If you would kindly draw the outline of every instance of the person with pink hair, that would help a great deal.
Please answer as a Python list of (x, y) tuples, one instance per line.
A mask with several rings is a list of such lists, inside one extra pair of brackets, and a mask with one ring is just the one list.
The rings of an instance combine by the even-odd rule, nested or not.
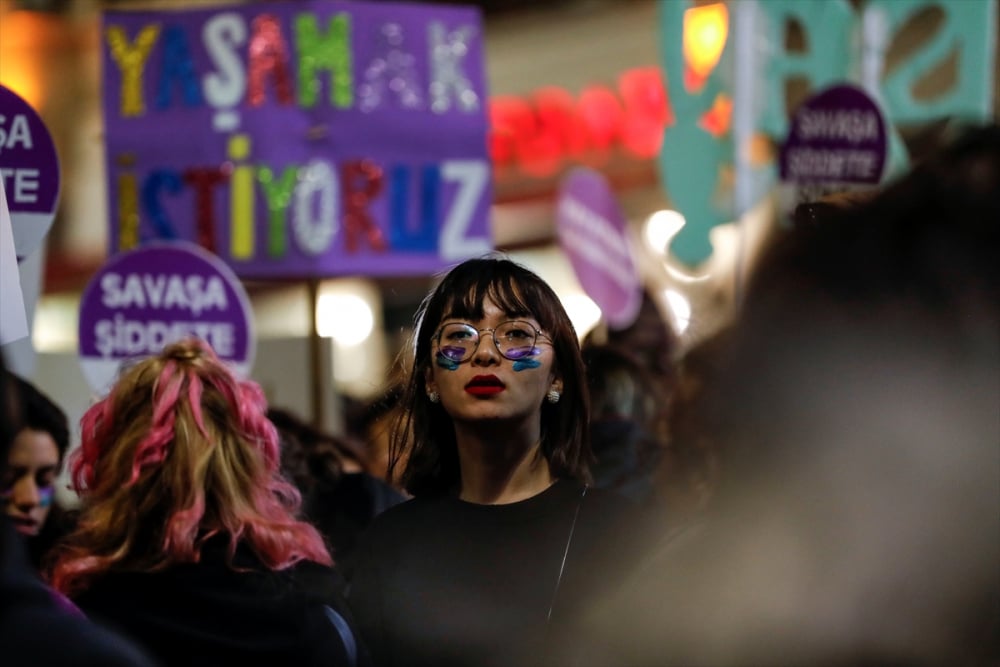
[(343, 585), (321, 536), (313, 526), (298, 519), (300, 493), (279, 473), (279, 436), (266, 415), (266, 402), (258, 384), (237, 379), (204, 341), (192, 339), (168, 345), (161, 353), (126, 368), (107, 396), (88, 409), (81, 421), (81, 447), (71, 458), (72, 479), (83, 501), (78, 525), (58, 551), (49, 576), (56, 589), (68, 595), (88, 616), (134, 639), (164, 664), (205, 665), (231, 664), (366, 665), (367, 653), (356, 640), (349, 612), (340, 594)]

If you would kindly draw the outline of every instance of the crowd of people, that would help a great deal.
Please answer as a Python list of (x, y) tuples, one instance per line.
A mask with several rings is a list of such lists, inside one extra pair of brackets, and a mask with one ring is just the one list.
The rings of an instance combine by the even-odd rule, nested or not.
[[(290, 411), (267, 405), (259, 385), (236, 376), (202, 340), (183, 340), (124, 368), (112, 389), (85, 413), (79, 426), (81, 446), (67, 458), (80, 509), (69, 515), (54, 505), (54, 485), (70, 440), (66, 416), (32, 384), (5, 371), (0, 386), (3, 523), (0, 534), (0, 660), (2, 664), (147, 665), (603, 666), (608, 665), (992, 665), (1000, 661), (1000, 274), (1000, 127), (973, 128), (869, 198), (803, 209), (761, 256), (732, 325), (681, 354), (664, 325), (620, 331), (582, 344), (556, 293), (537, 274), (499, 254), (468, 260), (448, 271), (419, 307), (403, 376), (349, 436), (323, 433)], [(385, 441), (374, 455), (363, 442), (375, 424)]]

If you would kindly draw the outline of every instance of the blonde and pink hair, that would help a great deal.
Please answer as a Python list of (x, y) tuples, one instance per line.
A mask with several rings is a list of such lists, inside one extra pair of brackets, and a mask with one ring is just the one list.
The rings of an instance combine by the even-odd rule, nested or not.
[(156, 571), (178, 563), (198, 562), (203, 543), (214, 536), (227, 538), (231, 557), (240, 543), (247, 545), (268, 569), (284, 569), (303, 559), (331, 565), (331, 558), (316, 528), (296, 518), (301, 501), (298, 491), (279, 472), (279, 440), (275, 427), (267, 418), (264, 394), (256, 383), (240, 380), (219, 360), (208, 344), (196, 338), (168, 345), (160, 354), (127, 367), (107, 396), (92, 406), (81, 419), (81, 447), (70, 457), (72, 478), (83, 502), (78, 526), (58, 555), (50, 571), (52, 585), (67, 594), (87, 587), (90, 581), (108, 571)]

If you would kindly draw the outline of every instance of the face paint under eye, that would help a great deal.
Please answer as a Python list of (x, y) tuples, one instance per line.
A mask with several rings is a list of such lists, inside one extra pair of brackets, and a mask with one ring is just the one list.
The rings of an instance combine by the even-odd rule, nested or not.
[(508, 359), (517, 360), (526, 357), (535, 357), (542, 353), (540, 349), (536, 347), (526, 348), (519, 348), (506, 351), (506, 356)]
[(524, 359), (519, 359), (513, 362), (513, 371), (520, 371), (537, 368), (541, 366), (541, 362), (539, 360), (532, 358), (528, 358)]
[(536, 347), (515, 347), (514, 349), (508, 350), (503, 355), (509, 359), (522, 359), (525, 357), (536, 357), (542, 353), (542, 351)]
[(459, 366), (459, 363), (451, 358), (443, 351), (439, 351), (435, 357), (436, 365), (447, 370), (454, 371), (458, 370)]
[(54, 486), (46, 486), (38, 489), (39, 501), (39, 507), (45, 508), (52, 504), (54, 495)]

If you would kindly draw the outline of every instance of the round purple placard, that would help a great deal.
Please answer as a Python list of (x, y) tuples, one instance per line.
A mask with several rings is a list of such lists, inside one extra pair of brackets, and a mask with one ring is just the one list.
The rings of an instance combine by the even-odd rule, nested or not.
[(249, 376), (255, 350), (252, 310), (244, 288), (232, 270), (220, 259), (196, 245), (185, 242), (159, 242), (113, 256), (91, 279), (82, 295), (79, 322), (79, 352), (83, 373), (90, 387), (98, 393), (107, 392), (116, 377), (123, 361), (157, 354), (169, 343), (190, 336), (200, 337), (211, 345), (221, 360), (227, 361), (240, 376)]
[(631, 242), (626, 232), (626, 220), (605, 177), (595, 170), (581, 167), (571, 171), (561, 183), (556, 214), (556, 229), (560, 244), (567, 256), (581, 285), (591, 299), (599, 306), (608, 325), (615, 329), (625, 328), (634, 322), (641, 304), (642, 286), (634, 259)]
[(18, 258), (26, 257), (39, 248), (54, 219), (60, 191), (60, 173), (57, 153), (51, 135), (39, 115), (26, 101), (9, 89), (0, 84), (0, 178), (3, 182), (11, 218), (15, 250)]
[(811, 97), (798, 108), (791, 119), (789, 134), (781, 149), (780, 158), (780, 174), (783, 181), (798, 183), (876, 184), (882, 179), (888, 144), (886, 123), (878, 104), (863, 90), (855, 86), (843, 84), (827, 88)]

